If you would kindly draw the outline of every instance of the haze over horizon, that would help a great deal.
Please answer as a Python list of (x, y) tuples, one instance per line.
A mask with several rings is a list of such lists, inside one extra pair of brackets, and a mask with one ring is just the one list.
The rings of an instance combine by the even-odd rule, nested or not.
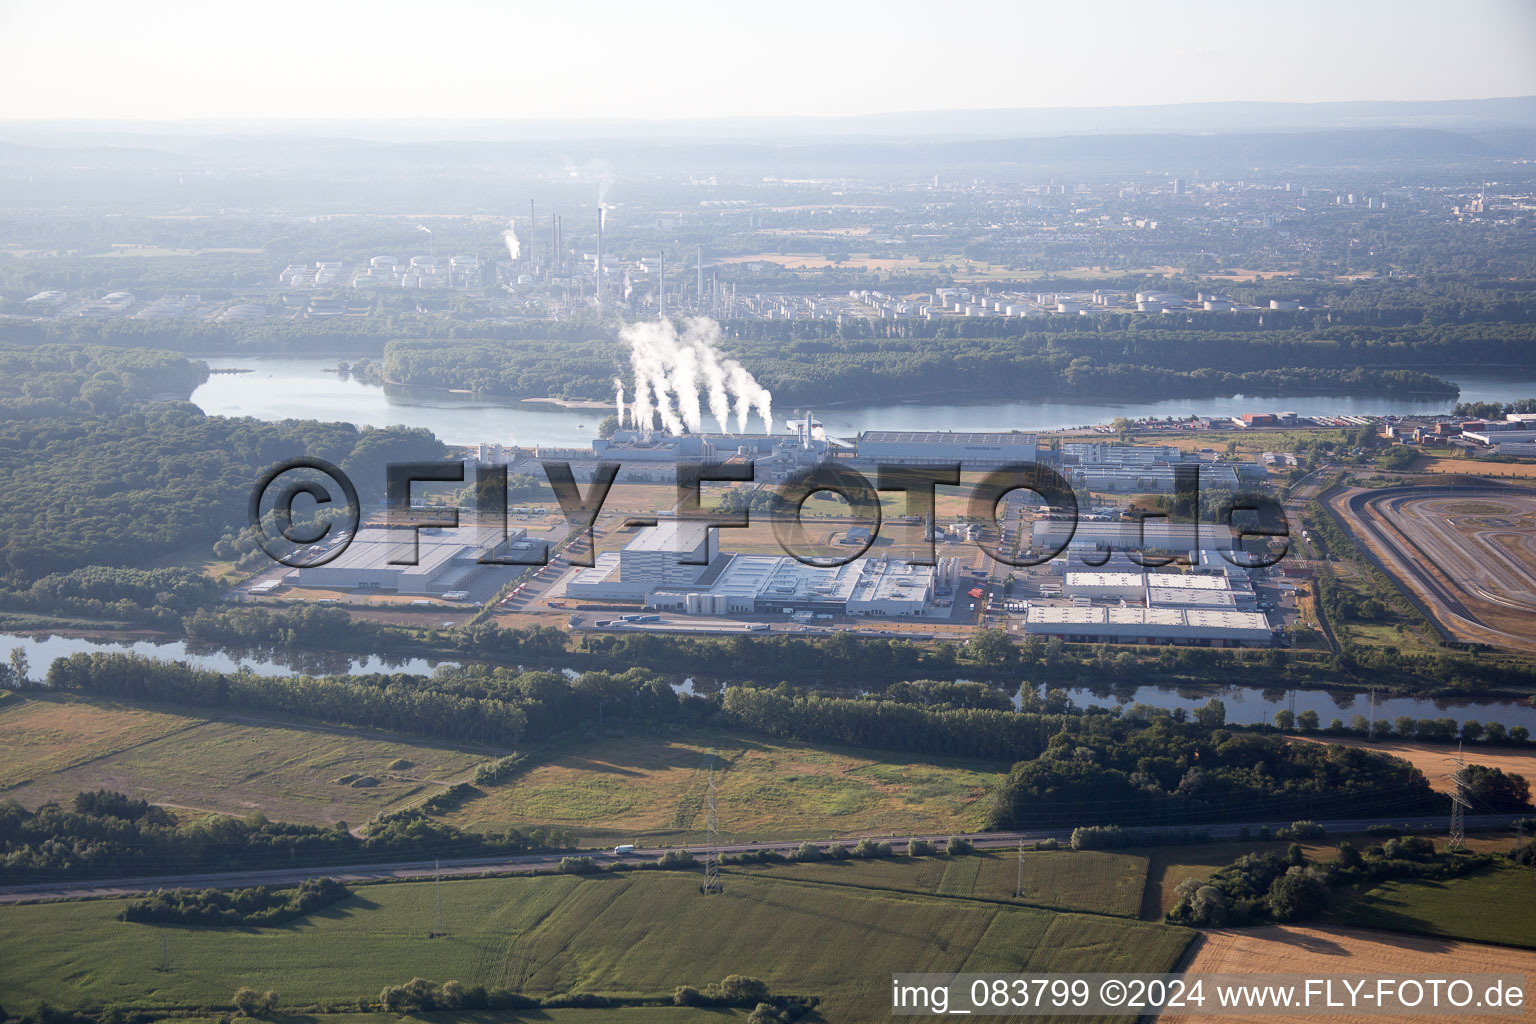
[[(402, 0), (318, 6), (278, 3), (252, 11), (171, 0), (133, 8), (90, 0), (64, 4), (14, 0), (0, 8), (0, 120), (475, 120), (530, 121), (846, 117), (912, 112), (1128, 107), (1231, 101), (1286, 103), (1465, 100), (1536, 95), (1536, 6), (1516, 0), (1486, 0), (1460, 5), (1454, 21), (1432, 3), (1368, 1), (1342, 6), (1303, 0), (1283, 10), (1195, 2), (1157, 12), (1105, 0), (1066, 8), (1028, 7), (980, 0), (948, 6), (940, 17), (921, 3), (816, 5), (796, 0), (769, 11), (735, 11), (693, 2), (659, 11), (611, 2), (558, 11), (470, 2), (445, 19), (424, 18)], [(93, 74), (60, 76), (59, 53)]]

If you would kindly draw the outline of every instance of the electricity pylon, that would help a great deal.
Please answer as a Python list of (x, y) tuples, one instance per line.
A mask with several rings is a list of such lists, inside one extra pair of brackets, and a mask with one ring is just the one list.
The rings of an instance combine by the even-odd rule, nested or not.
[(1460, 851), (1464, 846), (1464, 809), (1470, 805), (1466, 795), (1466, 784), (1461, 742), (1458, 746), (1457, 769), (1452, 778), (1454, 789), (1452, 796), (1452, 804), (1449, 839), (1447, 846), (1447, 851)]
[(718, 826), (717, 791), (713, 770), (711, 772), (705, 801), (706, 825), (708, 833), (708, 846), (705, 859), (705, 879), (700, 891), (706, 895), (723, 893), (723, 884), (720, 878), (720, 856)]

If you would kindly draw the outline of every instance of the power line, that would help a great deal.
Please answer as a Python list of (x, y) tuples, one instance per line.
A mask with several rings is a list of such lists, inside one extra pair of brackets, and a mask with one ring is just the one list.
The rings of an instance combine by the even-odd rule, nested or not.
[(706, 822), (709, 842), (705, 860), (705, 880), (700, 889), (701, 893), (708, 895), (723, 893), (723, 884), (720, 877), (720, 857), (718, 825), (717, 791), (714, 770), (712, 762), (705, 802)]
[(1470, 806), (1466, 796), (1466, 788), (1465, 767), (1463, 759), (1462, 744), (1458, 742), (1457, 769), (1453, 776), (1454, 788), (1447, 850), (1453, 852), (1462, 850), (1465, 842), (1464, 815), (1464, 808)]
[(1022, 898), (1025, 894), (1024, 876), (1025, 872), (1024, 865), (1025, 841), (1021, 838), (1019, 842), (1018, 852), (1016, 889), (1014, 894), (1015, 898)]

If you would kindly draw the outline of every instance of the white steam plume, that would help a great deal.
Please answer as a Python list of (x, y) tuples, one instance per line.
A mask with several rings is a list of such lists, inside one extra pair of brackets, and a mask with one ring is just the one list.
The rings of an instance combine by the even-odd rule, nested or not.
[(626, 420), (625, 390), (623, 382), (620, 378), (614, 377), (616, 414), (621, 428)]
[(520, 257), (520, 244), (515, 229), (513, 221), (509, 220), (508, 226), (502, 236), (506, 245), (511, 261), (516, 262)]
[(630, 324), (621, 333), (628, 343), (635, 386), (633, 424), (647, 429), (658, 414), (668, 433), (698, 432), (704, 423), (699, 391), (703, 390), (709, 410), (722, 432), (731, 433), (731, 413), (734, 404), (736, 433), (745, 433), (749, 416), (755, 410), (763, 419), (765, 432), (772, 432), (771, 395), (738, 362), (719, 355), (719, 324), (705, 317), (688, 320), (680, 337), (670, 320)]

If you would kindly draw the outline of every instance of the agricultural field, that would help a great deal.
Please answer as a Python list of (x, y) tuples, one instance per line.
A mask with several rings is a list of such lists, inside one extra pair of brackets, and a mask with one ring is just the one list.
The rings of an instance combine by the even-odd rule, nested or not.
[[(703, 985), (734, 972), (762, 978), (777, 993), (821, 996), (823, 1019), (851, 1024), (888, 1019), (889, 977), (895, 971), (1168, 971), (1180, 959), (1194, 933), (1186, 929), (1113, 918), (730, 874), (722, 896), (699, 896), (697, 872), (518, 877), (453, 881), (441, 886), (443, 939), (428, 939), (437, 912), (433, 884), (394, 883), (360, 887), (351, 899), (277, 928), (208, 929), (117, 922), (120, 900), (0, 907), (0, 962), (7, 963), (7, 999), (24, 1007), (44, 998), (61, 1006), (139, 1005), (167, 1008), (225, 1002), (238, 985), (277, 992), (280, 1005), (354, 1000), (416, 976), (509, 988), (535, 995), (582, 991), (619, 995), (665, 995), (681, 984)], [(161, 973), (162, 938), (171, 969)]]
[[(1263, 971), (1318, 977), (1341, 974), (1375, 974), (1414, 977), (1448, 977), (1462, 973), (1536, 973), (1536, 953), (1493, 946), (1347, 928), (1275, 925), (1252, 928), (1208, 931), (1202, 934), (1185, 972), (1190, 975)], [(1380, 1016), (1331, 1014), (1311, 1016), (1266, 1017), (1261, 1019), (1336, 1024), (1369, 1024)], [(1230, 1016), (1185, 1014), (1161, 1016), (1158, 1020), (1172, 1024), (1227, 1024), (1237, 1018)], [(1500, 1021), (1512, 1018), (1492, 1016), (1457, 1016), (1458, 1021)]]
[(488, 753), (413, 742), (356, 730), (307, 726), (233, 715), (200, 716), (103, 701), (47, 698), (0, 707), (0, 728), (8, 742), (0, 757), (0, 798), (14, 798), (28, 807), (104, 787), (174, 808), (242, 815), (259, 811), (276, 820), (329, 825), (341, 820), (358, 826), (376, 813), (415, 802), (466, 776)]
[(1007, 772), (1007, 764), (931, 758), (823, 747), (710, 731), (674, 738), (621, 737), (598, 740), (551, 753), (546, 760), (445, 815), (448, 822), (474, 830), (501, 830), (511, 826), (546, 824), (572, 827), (580, 836), (601, 841), (639, 839), (648, 843), (697, 839), (704, 831), (703, 807), (711, 769), (715, 770), (721, 834), (732, 840), (801, 838), (921, 832), (957, 832), (977, 829), (982, 823), (986, 793)]
[(1500, 866), (1471, 875), (1442, 881), (1404, 879), (1391, 881), (1357, 896), (1335, 911), (1333, 916), (1341, 922), (1368, 928), (1407, 932), (1536, 949), (1536, 870), (1512, 866)]
[(822, 884), (1013, 902), (1025, 905), (1127, 917), (1138, 916), (1149, 860), (1143, 856), (1097, 851), (1054, 851), (1026, 851), (1023, 856), (1023, 896), (1014, 897), (1019, 883), (1019, 856), (1015, 851), (993, 852), (958, 858), (937, 857), (831, 861), (761, 866), (734, 866), (726, 871), (760, 877), (792, 879)]

